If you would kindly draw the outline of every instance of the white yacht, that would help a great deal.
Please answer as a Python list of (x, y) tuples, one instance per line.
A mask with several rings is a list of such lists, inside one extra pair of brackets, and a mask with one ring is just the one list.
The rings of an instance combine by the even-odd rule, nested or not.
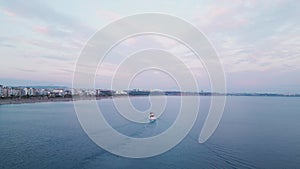
[(155, 116), (153, 112), (150, 112), (149, 119), (150, 122), (152, 122), (156, 121), (157, 118)]

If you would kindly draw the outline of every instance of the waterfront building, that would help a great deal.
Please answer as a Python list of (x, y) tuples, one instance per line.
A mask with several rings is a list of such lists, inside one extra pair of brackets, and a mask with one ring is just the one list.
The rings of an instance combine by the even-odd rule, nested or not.
[(101, 90), (100, 89), (96, 89), (96, 96), (100, 96), (101, 92)]
[(18, 88), (11, 88), (11, 96), (16, 97), (20, 97), (22, 93), (22, 89)]
[(86, 90), (85, 92), (86, 96), (95, 96), (96, 95), (96, 91), (94, 90), (89, 89), (91, 90)]
[(52, 89), (51, 96), (58, 97), (62, 97), (64, 93), (64, 90), (62, 89), (54, 89), (53, 91)]
[(36, 95), (42, 96), (46, 96), (50, 94), (50, 92), (46, 89), (36, 89)]
[(123, 90), (119, 90), (118, 92), (117, 90), (115, 94), (118, 95), (126, 95), (127, 93), (127, 92)]
[(35, 94), (35, 90), (33, 88), (29, 88), (28, 93), (29, 96), (34, 96)]
[(13, 90), (10, 86), (8, 89), (8, 97), (12, 97), (13, 95)]
[(28, 88), (24, 88), (22, 91), (22, 96), (24, 96), (28, 95)]
[(4, 87), (3, 90), (2, 97), (9, 97), (9, 89), (10, 91), (9, 87)]
[(72, 91), (70, 90), (65, 90), (64, 93), (64, 95), (68, 95), (68, 96), (72, 95)]
[(0, 97), (2, 97), (3, 91), (3, 85), (0, 85)]
[(99, 95), (102, 96), (113, 96), (115, 93), (115, 91), (111, 90), (100, 90), (100, 91)]

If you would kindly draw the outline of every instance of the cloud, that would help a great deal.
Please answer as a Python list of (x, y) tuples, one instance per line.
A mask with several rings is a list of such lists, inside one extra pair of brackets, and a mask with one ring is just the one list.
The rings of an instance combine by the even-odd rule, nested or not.
[(109, 77), (111, 78), (114, 74), (118, 67), (118, 65), (117, 64), (107, 63), (101, 63), (98, 68), (96, 74), (98, 77), (99, 78), (105, 77), (109, 78)]
[(74, 60), (74, 58), (72, 58), (60, 55), (59, 56), (53, 55), (44, 55), (40, 57), (43, 58), (54, 60), (63, 61), (67, 61)]
[(2, 10), (5, 15), (13, 17), (17, 15), (16, 13), (8, 9), (2, 9)]
[[(199, 10), (195, 14), (193, 21), (196, 23), (199, 28), (209, 34), (214, 33), (227, 33), (229, 32), (234, 34), (243, 31), (248, 31), (248, 35), (254, 34), (255, 35), (268, 35), (267, 31), (271, 32), (273, 28), (279, 26), (278, 22), (284, 22), (288, 19), (292, 18), (296, 19), (295, 16), (297, 16), (297, 9), (292, 1), (274, 0), (259, 1), (255, 0), (236, 0), (230, 4), (226, 1), (220, 1), (209, 4), (204, 8)], [(259, 34), (258, 31), (265, 33), (263, 34)]]
[(11, 44), (0, 43), (0, 46), (5, 47), (12, 48), (16, 48), (16, 46)]
[(3, 36), (0, 36), (0, 47), (11, 48), (17, 48), (16, 42), (20, 42), (20, 39), (19, 38), (15, 38)]
[[(82, 34), (84, 36), (91, 34), (94, 30), (86, 25), (82, 22), (72, 17), (63, 14), (54, 9), (42, 2), (37, 0), (24, 1), (16, 0), (12, 0), (8, 1), (2, 1), (3, 11), (10, 14), (32, 20), (33, 19), (41, 21), (45, 24), (53, 26), (37, 26), (32, 30), (42, 33), (56, 32), (57, 33), (63, 34), (67, 32), (70, 33)], [(52, 33), (48, 35), (53, 35)]]
[[(41, 38), (43, 39), (23, 37), (20, 39), (21, 38), (16, 38), (21, 40), (19, 40), (20, 43), (20, 41), (28, 45), (34, 46), (44, 50), (45, 54), (50, 53), (48, 52), (54, 53), (52, 52), (60, 53), (64, 52), (68, 54), (77, 55), (84, 45), (84, 42), (78, 39), (74, 38), (69, 38), (68, 40), (54, 39), (50, 39)], [(18, 43), (17, 40), (16, 43)]]
[(5, 1), (1, 4), (5, 7), (6, 7), (6, 11), (10, 11), (17, 15), (21, 17), (24, 17), (32, 19), (38, 19), (46, 22), (49, 23), (49, 22), (54, 23), (58, 23), (62, 25), (77, 26), (78, 24), (76, 20), (74, 19), (61, 14), (58, 12), (47, 6), (43, 3), (40, 1), (35, 0), (27, 1), (13, 0), (9, 0), (11, 1)]
[(122, 15), (116, 12), (111, 11), (102, 9), (101, 10), (97, 10), (96, 13), (96, 15), (103, 19), (110, 20), (115, 20), (122, 17)]
[(233, 3), (226, 3), (221, 1), (220, 3), (212, 3), (196, 14), (194, 21), (198, 24), (198, 26), (207, 36), (216, 48), (226, 72), (242, 72), (251, 71), (258, 72), (275, 70), (288, 72), (292, 71), (299, 70), (300, 64), (299, 55), (300, 51), (299, 36), (300, 32), (298, 19), (294, 17), (300, 14), (292, 1), (283, 1), (279, 0), (271, 1), (251, 1), (249, 0), (243, 1), (238, 0)]
[(242, 26), (244, 26), (250, 23), (250, 20), (246, 14), (246, 10), (244, 6), (238, 3), (236, 3), (228, 5), (220, 3), (215, 3), (207, 7), (205, 11), (199, 13), (195, 16), (194, 20), (197, 24), (199, 28), (207, 32), (222, 31), (229, 29), (236, 29)]
[(36, 70), (30, 69), (16, 68), (18, 70), (22, 72), (31, 72), (29, 73), (38, 72)]
[(285, 71), (290, 71), (299, 70), (300, 64), (300, 42), (299, 33), (285, 34), (274, 35), (267, 38), (261, 40), (256, 43), (251, 44), (242, 42), (237, 38), (228, 38), (223, 44), (222, 50), (220, 53), (222, 62), (227, 72), (257, 71), (266, 71), (270, 70)]
[(60, 37), (71, 36), (73, 31), (67, 28), (56, 26), (46, 26), (38, 25), (36, 26), (35, 26), (31, 29), (35, 32), (49, 36), (54, 37), (52, 36)]
[[(292, 84), (296, 80), (291, 80), (290, 73), (295, 79), (300, 72), (300, 56), (299, 21), (298, 17), (300, 14), (295, 1), (271, 0), (262, 1), (252, 0), (241, 0), (206, 2), (209, 4), (196, 3), (194, 7), (190, 1), (185, 6), (169, 6), (170, 12), (181, 17), (192, 18), (192, 22), (198, 26), (206, 35), (216, 48), (227, 74), (235, 74), (239, 75), (234, 82), (237, 86), (243, 86), (249, 84), (256, 86), (262, 84), (263, 79), (268, 79), (269, 74), (281, 73), (280, 77)], [(79, 54), (86, 41), (95, 30), (86, 24), (97, 26), (105, 21), (111, 21), (121, 17), (121, 12), (127, 15), (131, 4), (124, 3), (126, 10), (115, 8), (109, 10), (111, 4), (95, 2), (89, 6), (91, 10), (85, 13), (75, 12), (70, 15), (65, 15), (70, 11), (59, 11), (69, 8), (60, 2), (44, 2), (36, 0), (25, 1), (17, 0), (1, 1), (0, 8), (4, 22), (0, 39), (0, 46), (2, 50), (2, 55), (7, 57), (0, 67), (2, 72), (6, 73), (0, 76), (13, 76), (47, 80), (52, 79), (70, 81), (76, 58)], [(148, 37), (129, 38), (109, 53), (97, 75), (100, 86), (111, 77), (118, 64), (128, 55), (145, 48), (156, 48), (165, 49), (180, 57), (196, 75), (200, 83), (207, 76), (203, 66), (196, 56), (183, 46), (171, 39), (160, 37)], [(71, 9), (79, 9), (82, 3), (74, 3)], [(276, 83), (277, 78), (274, 74), (272, 83)], [(268, 86), (270, 80), (266, 80), (264, 86)], [(105, 7), (107, 9), (98, 9), (98, 6)], [(29, 73), (33, 68), (38, 71)], [(196, 9), (197, 4), (203, 4)], [(88, 18), (81, 20), (77, 18)], [(189, 9), (183, 12), (182, 9)], [(108, 36), (115, 36), (114, 33)], [(189, 15), (194, 13), (194, 16)], [(14, 69), (16, 67), (21, 69)]]

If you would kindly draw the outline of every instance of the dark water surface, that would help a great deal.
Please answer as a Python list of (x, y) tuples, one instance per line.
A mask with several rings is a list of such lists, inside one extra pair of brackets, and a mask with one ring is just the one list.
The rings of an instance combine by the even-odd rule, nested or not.
[[(202, 97), (200, 104), (200, 113), (195, 125), (187, 137), (179, 144), (168, 152), (155, 157), (140, 159), (130, 159), (114, 155), (102, 149), (92, 142), (82, 129), (77, 119), (72, 102), (8, 105), (0, 105), (0, 169), (26, 168), (62, 168), (66, 169), (85, 168), (129, 168), (133, 169), (156, 168), (172, 169), (179, 168), (300, 168), (300, 98), (274, 97), (228, 97), (222, 120), (218, 128), (211, 138), (203, 144), (198, 144), (198, 138), (210, 104), (210, 97)], [(111, 99), (97, 101), (107, 120), (117, 131), (132, 137), (147, 137), (156, 135), (169, 128), (176, 117), (179, 106), (180, 97), (168, 97), (168, 103), (165, 112), (156, 123), (148, 124), (141, 124), (133, 123), (121, 117), (113, 107)], [(148, 97), (137, 97), (132, 99), (132, 103), (139, 109), (143, 110), (149, 107)]]

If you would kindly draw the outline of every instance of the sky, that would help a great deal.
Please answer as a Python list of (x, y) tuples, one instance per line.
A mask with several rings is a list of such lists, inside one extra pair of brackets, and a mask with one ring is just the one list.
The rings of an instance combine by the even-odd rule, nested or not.
[[(46, 1), (30, 0), (0, 0), (0, 54), (1, 58), (0, 65), (0, 84), (7, 85), (58, 85), (71, 86), (74, 71), (77, 59), (82, 49), (90, 38), (99, 30), (110, 23), (120, 18), (131, 15), (148, 12), (156, 12), (168, 14), (184, 19), (198, 28), (209, 40), (217, 52), (225, 72), (228, 92), (265, 92), (288, 93), (300, 93), (300, 5), (299, 1), (277, 0), (226, 0), (204, 1), (198, 0), (176, 1), (147, 0), (109, 1), (87, 0), (88, 1), (70, 0), (63, 1), (59, 0)], [(151, 35), (137, 37), (126, 40), (111, 51), (99, 68), (96, 75), (96, 86), (100, 88), (108, 88), (113, 74), (124, 57), (135, 51), (150, 47), (168, 50), (184, 61), (195, 75), (200, 89), (205, 91), (210, 90), (209, 78), (202, 63), (198, 61), (195, 57), (188, 54), (188, 49), (172, 39)], [(177, 89), (176, 81), (166, 73), (155, 70), (148, 70), (138, 74), (129, 85), (134, 88), (153, 89)]]

